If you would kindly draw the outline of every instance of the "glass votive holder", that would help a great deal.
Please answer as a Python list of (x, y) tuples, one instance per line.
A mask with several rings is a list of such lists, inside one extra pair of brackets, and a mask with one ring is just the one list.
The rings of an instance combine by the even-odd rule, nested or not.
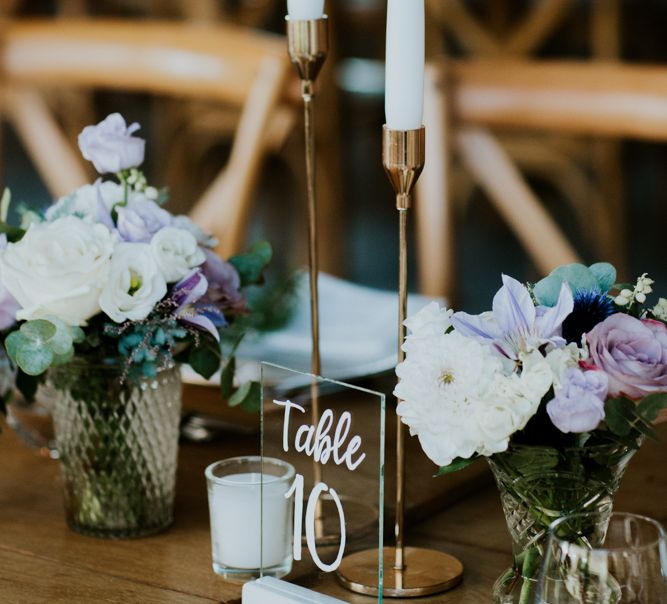
[(281, 578), (290, 572), (293, 560), (293, 495), (285, 497), (295, 477), (295, 469), (291, 464), (275, 458), (264, 458), (263, 463), (259, 456), (231, 458), (213, 463), (206, 468), (211, 531), (213, 571), (228, 581), (245, 582), (256, 579), (261, 575)]

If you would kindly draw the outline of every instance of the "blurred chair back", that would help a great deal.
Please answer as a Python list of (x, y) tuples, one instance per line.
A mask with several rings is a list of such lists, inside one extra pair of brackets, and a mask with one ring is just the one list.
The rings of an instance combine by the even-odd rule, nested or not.
[(219, 250), (225, 256), (238, 251), (243, 244), (251, 197), (266, 149), (266, 131), (273, 113), (284, 96), (289, 64), (283, 39), (277, 36), (229, 26), (204, 27), (175, 23), (85, 20), (9, 22), (3, 31), (2, 68), (5, 97), (4, 112), (14, 126), (50, 190), (56, 196), (66, 194), (87, 180), (83, 164), (54, 119), (41, 93), (47, 88), (103, 88), (212, 101), (242, 108), (227, 166), (215, 179), (192, 210), (192, 216), (200, 225), (217, 236), (221, 242)]
[[(418, 218), (419, 272), (423, 293), (451, 297), (455, 282), (453, 260), (455, 217), (451, 201), (451, 163), (456, 157), (508, 224), (540, 272), (547, 273), (558, 265), (579, 260), (576, 251), (531, 189), (505, 147), (491, 128), (503, 133), (512, 132), (567, 133), (583, 137), (591, 136), (659, 141), (667, 141), (667, 68), (658, 66), (591, 63), (480, 59), (431, 65), (427, 72), (425, 91), (425, 122), (429, 130), (427, 154), (431, 159), (418, 184)], [(592, 208), (591, 223), (584, 225), (589, 235), (592, 228), (602, 226), (609, 245), (617, 244), (609, 223), (609, 209), (602, 198), (599, 204)]]

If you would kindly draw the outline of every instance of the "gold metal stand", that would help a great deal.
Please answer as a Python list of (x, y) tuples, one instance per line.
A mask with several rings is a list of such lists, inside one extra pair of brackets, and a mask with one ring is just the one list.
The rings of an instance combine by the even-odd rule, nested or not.
[[(314, 111), (314, 83), (326, 59), (328, 51), (328, 20), (325, 16), (319, 19), (309, 20), (293, 20), (286, 18), (287, 26), (288, 54), (301, 79), (304, 108), (306, 171), (308, 207), (308, 241), (311, 329), (312, 344), (311, 355), (311, 373), (316, 376), (321, 376), (321, 365), (319, 331), (319, 301), (318, 278), (319, 270), (316, 189), (316, 157)], [(314, 379), (311, 385), (311, 415), (314, 426), (319, 420), (319, 385)], [(315, 519), (315, 536), (320, 542), (325, 536), (323, 506), (318, 502)], [(316, 461), (313, 465), (313, 479), (315, 485), (323, 481), (321, 467)]]
[[(455, 558), (439, 551), (405, 547), (405, 433), (403, 423), (397, 418), (396, 438), (397, 442), (397, 452), (395, 548), (384, 548), (383, 596), (407, 598), (434, 594), (453, 588), (462, 581), (463, 565)], [(396, 206), (399, 213), (399, 312), (398, 335), (398, 363), (402, 362), (405, 357), (402, 347), (406, 334), (405, 321), (407, 313), (407, 220), (414, 186), (424, 166), (425, 160), (425, 128), (403, 131), (389, 129), (385, 124), (383, 131), (383, 165), (396, 193)], [(368, 550), (346, 557), (337, 571), (341, 583), (351, 591), (367, 595), (378, 595), (378, 551)]]

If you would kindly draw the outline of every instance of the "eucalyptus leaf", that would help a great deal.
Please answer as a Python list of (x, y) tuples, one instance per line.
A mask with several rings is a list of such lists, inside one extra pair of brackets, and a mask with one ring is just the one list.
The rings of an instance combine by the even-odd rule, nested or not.
[(21, 326), (20, 331), (25, 337), (36, 342), (41, 342), (45, 344), (47, 342), (56, 335), (57, 330), (56, 325), (49, 321), (43, 319), (39, 319), (26, 322)]
[(235, 407), (241, 405), (250, 393), (252, 386), (253, 382), (244, 382), (233, 394), (229, 399), (228, 403), (230, 407)]
[[(49, 367), (53, 360), (53, 354), (50, 349), (39, 342), (28, 338), (19, 331), (11, 333), (6, 340), (8, 352), (20, 369), (29, 375), (36, 376), (45, 372)], [(9, 353), (11, 347), (12, 353)]]
[(240, 405), (240, 408), (247, 413), (258, 413), (261, 409), (262, 398), (261, 393), (261, 386), (259, 382), (251, 382), (250, 388), (244, 399)]
[(598, 283), (600, 290), (605, 293), (609, 291), (615, 283), (617, 274), (615, 267), (609, 263), (603, 262), (593, 264), (589, 268), (591, 272), (592, 272)]
[(263, 241), (255, 244), (251, 247), (247, 253), (235, 256), (229, 259), (230, 264), (232, 264), (239, 274), (242, 287), (262, 282), (264, 269), (271, 260), (273, 254), (271, 246), (268, 242)]

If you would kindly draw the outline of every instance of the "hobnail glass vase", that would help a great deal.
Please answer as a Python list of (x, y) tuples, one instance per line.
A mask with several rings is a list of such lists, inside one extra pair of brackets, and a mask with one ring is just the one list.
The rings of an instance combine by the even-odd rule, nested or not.
[[(514, 565), (505, 571), (494, 584), (492, 600), (493, 604), (533, 604), (549, 525), (562, 516), (578, 513), (595, 512), (599, 523), (606, 523), (612, 513), (613, 499), (628, 463), (640, 445), (639, 441), (635, 446), (605, 445), (558, 450), (554, 448), (533, 446), (515, 446), (488, 459), (499, 489), (503, 510), (513, 545)], [(599, 526), (579, 526), (582, 536), (605, 529)]]
[(55, 432), (64, 483), (64, 500), (67, 523), (73, 530), (92, 536), (110, 538), (135, 538), (159, 532), (172, 523), (181, 403), (181, 383), (178, 366), (171, 366), (162, 370), (153, 378), (132, 379), (124, 375), (122, 364), (92, 364), (78, 358), (69, 363), (50, 370), (47, 384), (54, 402), (53, 413)]

